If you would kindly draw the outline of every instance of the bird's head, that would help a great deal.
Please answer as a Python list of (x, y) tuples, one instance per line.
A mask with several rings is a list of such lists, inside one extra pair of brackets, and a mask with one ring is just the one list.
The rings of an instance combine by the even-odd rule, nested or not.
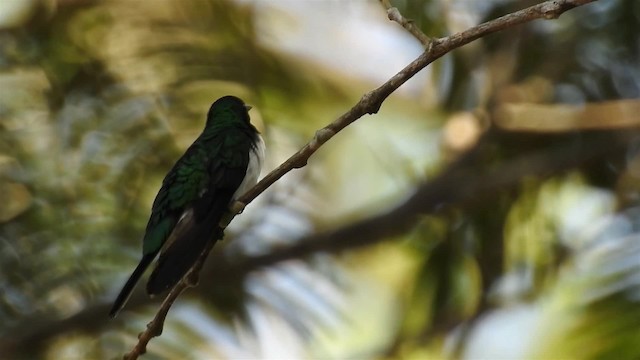
[(210, 108), (207, 116), (206, 127), (219, 125), (230, 124), (228, 125), (236, 124), (238, 125), (243, 124), (250, 125), (250, 118), (248, 112), (251, 108), (251, 106), (245, 104), (244, 101), (237, 97), (233, 96), (224, 96), (215, 101)]

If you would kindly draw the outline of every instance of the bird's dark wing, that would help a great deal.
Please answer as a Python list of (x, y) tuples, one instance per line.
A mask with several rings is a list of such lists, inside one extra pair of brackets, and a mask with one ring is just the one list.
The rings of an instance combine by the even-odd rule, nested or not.
[(222, 239), (223, 231), (219, 225), (222, 216), (226, 213), (233, 195), (244, 179), (249, 161), (249, 152), (252, 144), (248, 140), (238, 141), (237, 137), (235, 141), (226, 139), (218, 142), (223, 144), (220, 154), (209, 161), (207, 170), (209, 183), (207, 187), (190, 206), (193, 212), (190, 220), (190, 225), (181, 230), (181, 234), (177, 234), (163, 250), (160, 256), (156, 267), (152, 273), (147, 284), (147, 292), (151, 295), (158, 294), (174, 286), (188, 271), (196, 261), (208, 242)]
[(206, 168), (206, 162), (201, 158), (206, 155), (196, 146), (192, 146), (187, 151), (177, 162), (165, 178), (152, 206), (152, 213), (147, 225), (143, 242), (143, 256), (140, 262), (123, 287), (115, 301), (109, 313), (111, 317), (115, 317), (126, 303), (137, 282), (176, 228), (184, 228), (182, 224), (189, 214), (191, 205), (199, 196), (209, 183), (209, 173)]
[(207, 154), (199, 145), (194, 143), (178, 161), (165, 178), (162, 186), (152, 206), (152, 212), (145, 233), (143, 244), (143, 254), (157, 253), (163, 246), (178, 223), (186, 214), (207, 188), (210, 182), (210, 173), (207, 168)]

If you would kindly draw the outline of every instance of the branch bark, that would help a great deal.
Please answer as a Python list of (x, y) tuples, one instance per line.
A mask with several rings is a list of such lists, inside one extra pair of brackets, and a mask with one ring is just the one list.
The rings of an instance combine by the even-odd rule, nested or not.
[[(447, 53), (453, 50), (489, 34), (537, 19), (555, 19), (568, 10), (598, 0), (555, 0), (544, 2), (479, 25), (459, 33), (429, 41), (424, 53), (378, 88), (366, 94), (348, 111), (331, 123), (316, 132), (314, 138), (282, 164), (270, 173), (238, 200), (232, 207), (235, 212), (251, 202), (260, 194), (291, 170), (305, 166), (308, 160), (319, 148), (347, 126), (367, 114), (374, 114), (378, 112), (383, 102), (397, 89), (421, 70)], [(139, 335), (139, 341), (131, 351), (123, 359), (133, 360), (146, 352), (146, 346), (151, 339), (161, 334), (164, 321), (171, 305), (192, 281), (185, 281), (187, 277), (191, 279), (198, 274), (213, 245), (212, 242), (187, 276), (172, 289), (152, 321), (147, 325), (147, 329)], [(331, 242), (334, 234), (329, 233), (314, 237), (290, 249), (251, 260), (258, 265), (266, 265), (289, 258), (320, 250), (325, 246), (340, 248), (340, 244)], [(436, 204), (439, 200), (439, 194), (424, 189), (417, 198), (414, 194), (413, 199), (418, 199), (405, 205), (398, 215), (409, 215), (421, 207), (414, 201), (427, 200)], [(360, 236), (363, 231), (369, 232), (372, 228), (367, 229), (358, 224), (343, 230)], [(377, 239), (390, 235), (389, 231), (374, 221), (371, 225), (378, 231)], [(407, 227), (413, 220), (413, 216), (398, 216), (397, 220)], [(442, 183), (435, 183), (431, 188), (448, 188)], [(468, 188), (463, 195), (469, 196)], [(356, 235), (353, 239), (364, 238)], [(449, 201), (454, 199), (443, 199)]]

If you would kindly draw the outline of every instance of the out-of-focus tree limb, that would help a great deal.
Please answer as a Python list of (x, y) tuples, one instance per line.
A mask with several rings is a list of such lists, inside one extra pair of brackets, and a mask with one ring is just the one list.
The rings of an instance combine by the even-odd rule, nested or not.
[(609, 154), (622, 151), (637, 138), (638, 133), (628, 132), (622, 133), (599, 133), (582, 139), (579, 145), (570, 144), (523, 155), (483, 173), (477, 168), (471, 165), (478, 148), (473, 149), (437, 177), (419, 187), (414, 194), (395, 208), (331, 231), (315, 234), (300, 240), (296, 244), (258, 257), (248, 258), (232, 265), (235, 272), (237, 268), (248, 271), (289, 259), (303, 257), (319, 251), (336, 252), (366, 246), (402, 233), (409, 229), (416, 222), (416, 216), (436, 212), (451, 206), (459, 206), (466, 207), (492, 200), (497, 194), (519, 185), (523, 178), (532, 177), (545, 178), (580, 166), (591, 160), (599, 159)]
[(494, 117), (496, 125), (507, 130), (534, 132), (561, 132), (591, 129), (609, 129), (635, 127), (640, 127), (640, 99), (626, 99), (596, 103), (591, 103), (575, 105), (569, 104), (546, 104), (510, 103), (499, 106)]

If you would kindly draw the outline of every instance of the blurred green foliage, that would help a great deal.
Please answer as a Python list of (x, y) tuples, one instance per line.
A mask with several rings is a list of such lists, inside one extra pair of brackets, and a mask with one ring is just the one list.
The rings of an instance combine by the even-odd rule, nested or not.
[[(575, 104), (640, 97), (640, 3), (633, 0), (602, 0), (566, 13), (558, 20), (536, 22), (491, 35), (445, 56), (432, 66), (420, 93), (394, 93), (377, 115), (360, 120), (324, 146), (305, 168), (284, 178), (248, 208), (229, 228), (227, 239), (212, 255), (199, 287), (184, 294), (171, 311), (162, 336), (152, 341), (146, 358), (516, 358), (638, 359), (639, 277), (637, 142), (620, 152), (598, 158), (562, 174), (527, 177), (477, 203), (445, 204), (430, 214), (417, 214), (415, 227), (390, 241), (340, 255), (322, 254), (247, 273), (225, 273), (224, 265), (239, 257), (273, 251), (316, 231), (332, 229), (389, 209), (448, 167), (461, 151), (446, 141), (456, 114), (472, 115), (485, 140), (478, 143), (472, 167), (478, 174), (467, 182), (482, 181), (489, 170), (557, 145), (574, 146), (588, 144), (590, 133), (576, 126), (560, 133), (507, 131), (491, 124), (495, 109), (508, 103)], [(140, 242), (150, 205), (165, 173), (200, 131), (208, 105), (218, 97), (231, 92), (255, 106), (252, 115), (267, 139), (271, 169), (300, 147), (316, 130), (349, 108), (362, 94), (380, 84), (262, 43), (260, 21), (271, 16), (277, 24), (290, 24), (287, 12), (261, 12), (254, 2), (209, 0), (105, 1), (32, 1), (23, 2), (30, 10), (19, 25), (1, 24), (0, 45), (0, 352), (5, 358), (114, 358), (130, 349), (159, 304), (139, 293), (117, 321), (107, 320), (109, 302), (139, 257)], [(430, 36), (440, 37), (537, 2), (412, 0), (391, 2)], [(606, 123), (593, 132), (619, 137)], [(622, 130), (635, 137), (636, 128)], [(456, 127), (452, 137), (465, 135)]]

